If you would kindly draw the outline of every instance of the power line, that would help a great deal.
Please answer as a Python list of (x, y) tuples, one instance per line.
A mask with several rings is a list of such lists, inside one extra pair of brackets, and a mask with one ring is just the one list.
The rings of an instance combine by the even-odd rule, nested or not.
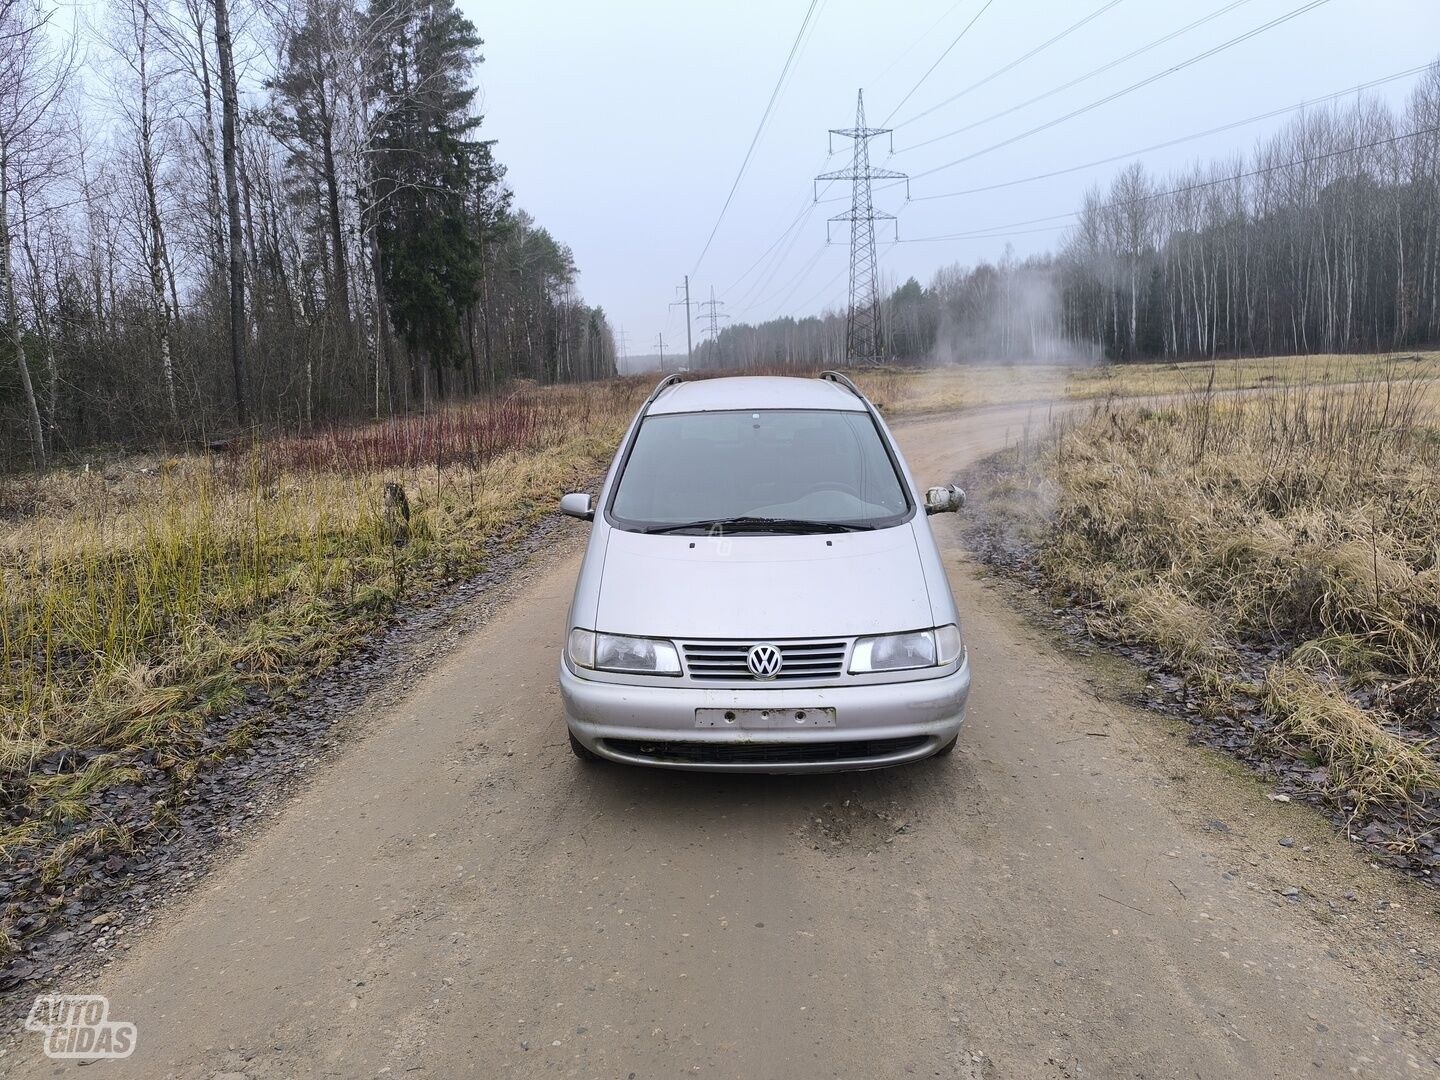
[(742, 315), (752, 310), (769, 308), (771, 299), (782, 292), (786, 295), (775, 306), (781, 306), (806, 279), (824, 255), (831, 245), (822, 244), (802, 266), (800, 270), (771, 293), (762, 295), (737, 314)]
[[(788, 241), (772, 261), (767, 272), (756, 278), (737, 303), (744, 304), (746, 312), (754, 307), (758, 297), (766, 296), (772, 283), (785, 265), (804, 233), (802, 228), (792, 233)], [(801, 220), (801, 227), (809, 218), (811, 212), (807, 212)], [(813, 211), (814, 203), (809, 210)]]
[[(1011, 229), (1007, 226), (995, 226), (989, 229), (927, 237), (901, 238), (894, 243), (925, 243), (945, 241), (981, 239), (997, 239), (1051, 232), (1070, 227), (1068, 222), (1060, 224), (1031, 229)], [(1054, 216), (1058, 217), (1074, 217), (1075, 213)]]
[(1299, 7), (1262, 25), (1171, 67), (1032, 129), (952, 161), (915, 174), (917, 178), (943, 171), (1017, 142), (1088, 112), (1204, 60), (1325, 4), (1331, 0), (1310, 0)]
[(819, 290), (813, 294), (805, 301), (800, 304), (796, 305), (797, 309), (802, 310), (806, 309), (822, 296), (826, 294), (838, 284), (846, 272), (846, 268), (842, 267), (842, 269)]
[(827, 220), (827, 242), (831, 222), (848, 222), (850, 234), (850, 297), (846, 335), (846, 357), (850, 362), (870, 363), (879, 362), (880, 325), (874, 224), (876, 220), (895, 220), (895, 215), (874, 209), (871, 184), (874, 179), (906, 179), (905, 174), (885, 169), (871, 168), (869, 146), (873, 138), (890, 133), (886, 128), (870, 128), (866, 124), (862, 89), (857, 94), (856, 124), (851, 129), (830, 129), (831, 141), (837, 135), (852, 140), (854, 151), (850, 168), (816, 176), (815, 182), (848, 179), (852, 182), (851, 210)]
[(814, 199), (808, 196), (794, 217), (781, 233), (755, 260), (748, 268), (727, 287), (726, 292), (733, 292), (736, 287), (754, 272), (767, 257), (790, 235), (792, 231), (800, 227), (802, 222), (812, 210), (815, 203)]
[[(794, 229), (801, 227), (811, 211), (816, 200), (811, 192), (805, 196), (791, 221), (743, 273), (727, 286), (723, 291), (732, 294), (740, 284), (754, 272), (787, 238)], [(818, 171), (833, 155), (833, 151), (821, 156), (815, 167)]]
[[(1113, 200), (1087, 209), (1100, 210), (1121, 206), (1126, 206), (1253, 178), (1289, 168), (1300, 166), (1399, 142), (1440, 131), (1439, 125), (1344, 148), (1288, 161), (1151, 193), (1134, 198)], [(993, 238), (1006, 234), (995, 230), (1007, 230), (1049, 221), (1079, 217), (1087, 211), (1080, 210), (999, 225), (979, 232), (958, 233), (939, 236), (901, 239), (899, 243), (933, 242), (956, 239)], [(1060, 225), (1029, 231), (1042, 232), (1067, 226)]]
[(756, 278), (745, 292), (740, 301), (747, 311), (754, 306), (755, 298), (765, 295), (778, 275), (786, 265), (792, 253), (804, 235), (804, 226), (819, 203), (812, 202), (797, 224), (797, 228), (778, 252), (766, 272)]
[(894, 124), (897, 130), (919, 120), (946, 106), (1022, 64), (1086, 25), (1122, 2), (1124, 0), (1109, 0), (1104, 5), (1028, 52), (948, 98), (909, 118)]
[(693, 359), (693, 345), (691, 331), (691, 301), (689, 287), (689, 275), (685, 275), (683, 285), (674, 286), (677, 293), (683, 289), (683, 300), (672, 301), (669, 306), (672, 308), (684, 305), (686, 313), (687, 361)]
[(882, 125), (888, 124), (890, 120), (908, 101), (913, 95), (958, 44), (989, 7), (993, 4), (994, 0), (985, 0), (983, 6), (961, 30), (936, 60), (882, 122)]
[(710, 300), (698, 303), (697, 307), (701, 309), (701, 313), (695, 318), (704, 320), (707, 324), (706, 329), (709, 339), (713, 343), (717, 342), (720, 334), (719, 325), (719, 320), (730, 319), (729, 315), (718, 310), (726, 302), (716, 300), (713, 285), (710, 290)]
[(795, 37), (784, 65), (774, 87), (735, 179), (703, 249), (691, 273), (697, 272), (715, 237), (743, 177), (797, 55), (803, 37), (821, 0), (811, 0), (799, 30)]
[(749, 301), (755, 296), (764, 292), (789, 257), (791, 252), (804, 234), (804, 227), (814, 212), (817, 203), (813, 200), (807, 200), (807, 204), (785, 232), (770, 249), (774, 254), (765, 269), (755, 276), (737, 300), (738, 304), (749, 307)]
[[(810, 262), (800, 275), (788, 283), (784, 293), (774, 304), (772, 318), (781, 317), (784, 313), (785, 309), (791, 298), (807, 280), (819, 262), (818, 257)], [(822, 248), (819, 253), (823, 255), (826, 248)]]
[[(754, 308), (756, 304), (753, 298), (766, 295), (766, 291), (788, 259), (803, 233), (804, 226), (819, 203), (838, 200), (822, 199), (818, 197), (820, 191), (812, 191), (788, 226), (782, 232), (741, 276), (724, 291), (730, 292), (774, 252), (774, 257), (768, 262), (768, 267), (755, 277), (735, 302), (741, 307), (741, 314)], [(833, 148), (821, 160), (821, 165), (835, 154)], [(827, 181), (823, 190), (827, 191), (836, 182), (832, 179)]]
[(1196, 29), (1254, 0), (1233, 0), (1223, 6), (1128, 53), (1049, 90), (964, 126), (904, 147), (898, 153), (904, 153), (954, 137), (1021, 110), (1078, 85)]
[(930, 39), (935, 30), (956, 10), (964, 4), (967, 0), (956, 0), (927, 30), (923, 35), (916, 39), (899, 54), (887, 67), (871, 80), (870, 84), (878, 84), (907, 56), (917, 47)]
[(1345, 89), (1292, 105), (1278, 108), (1242, 119), (1138, 149), (1085, 163), (1034, 175), (961, 190), (913, 197), (915, 202), (938, 200), (988, 192), (1048, 179), (1108, 164), (1209, 136), (1344, 97), (1426, 71), (1433, 65), (1424, 64)]

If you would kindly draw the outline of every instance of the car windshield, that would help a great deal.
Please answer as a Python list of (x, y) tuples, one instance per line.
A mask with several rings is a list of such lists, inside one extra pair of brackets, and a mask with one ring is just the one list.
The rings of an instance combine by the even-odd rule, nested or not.
[(648, 415), (641, 423), (611, 504), (611, 518), (620, 528), (641, 531), (707, 531), (718, 526), (739, 531), (835, 531), (837, 527), (878, 528), (900, 523), (910, 509), (905, 488), (875, 423), (865, 411), (761, 410)]

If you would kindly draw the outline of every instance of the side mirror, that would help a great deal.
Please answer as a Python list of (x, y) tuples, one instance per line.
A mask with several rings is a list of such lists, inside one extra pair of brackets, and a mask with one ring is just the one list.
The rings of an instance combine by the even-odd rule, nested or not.
[(966, 499), (964, 491), (955, 485), (931, 487), (926, 491), (924, 500), (925, 510), (928, 515), (950, 512), (956, 512), (964, 506)]
[(563, 514), (585, 520), (593, 520), (594, 516), (593, 497), (587, 493), (571, 493), (563, 495), (560, 501), (560, 509)]

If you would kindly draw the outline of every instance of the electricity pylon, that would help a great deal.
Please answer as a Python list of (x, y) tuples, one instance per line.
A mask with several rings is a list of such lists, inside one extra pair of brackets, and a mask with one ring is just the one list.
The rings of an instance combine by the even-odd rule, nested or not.
[(855, 127), (848, 129), (829, 129), (832, 153), (834, 137), (839, 136), (853, 140), (853, 159), (850, 168), (822, 174), (816, 177), (815, 200), (819, 201), (818, 182), (848, 179), (852, 181), (852, 205), (848, 212), (833, 216), (827, 222), (827, 244), (830, 240), (830, 225), (835, 222), (848, 222), (850, 229), (850, 266), (849, 299), (846, 334), (846, 358), (850, 364), (875, 364), (881, 361), (880, 312), (875, 231), (876, 220), (896, 221), (895, 215), (874, 209), (871, 184), (876, 179), (905, 181), (907, 202), (909, 197), (909, 178), (905, 173), (870, 167), (869, 140), (881, 135), (891, 135), (891, 129), (866, 127), (862, 88), (858, 93)]
[(684, 297), (683, 301), (674, 301), (668, 306), (673, 307), (684, 305), (686, 312), (687, 348), (687, 363), (693, 362), (693, 346), (691, 328), (691, 302), (689, 286), (689, 274), (684, 276), (684, 285), (674, 287), (678, 293), (683, 288)]
[(718, 308), (724, 306), (724, 302), (716, 300), (713, 285), (710, 290), (710, 299), (695, 306), (702, 311), (696, 317), (708, 324), (706, 328), (709, 338), (713, 342), (719, 339), (719, 319), (730, 319), (729, 315), (718, 311)]

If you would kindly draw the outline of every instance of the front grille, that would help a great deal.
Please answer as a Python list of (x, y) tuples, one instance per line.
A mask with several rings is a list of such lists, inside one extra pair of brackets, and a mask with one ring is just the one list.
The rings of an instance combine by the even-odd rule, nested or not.
[(653, 742), (625, 739), (607, 739), (604, 744), (617, 753), (663, 763), (688, 764), (825, 764), (866, 761), (916, 751), (929, 741), (925, 735), (899, 738), (820, 742), (786, 743), (712, 743), (667, 741)]
[(683, 646), (687, 672), (693, 680), (760, 682), (776, 682), (833, 679), (843, 674), (847, 643), (842, 640), (832, 641), (783, 641), (773, 642), (780, 650), (783, 660), (780, 672), (771, 680), (757, 680), (747, 666), (747, 651), (758, 642), (716, 641), (687, 642)]

